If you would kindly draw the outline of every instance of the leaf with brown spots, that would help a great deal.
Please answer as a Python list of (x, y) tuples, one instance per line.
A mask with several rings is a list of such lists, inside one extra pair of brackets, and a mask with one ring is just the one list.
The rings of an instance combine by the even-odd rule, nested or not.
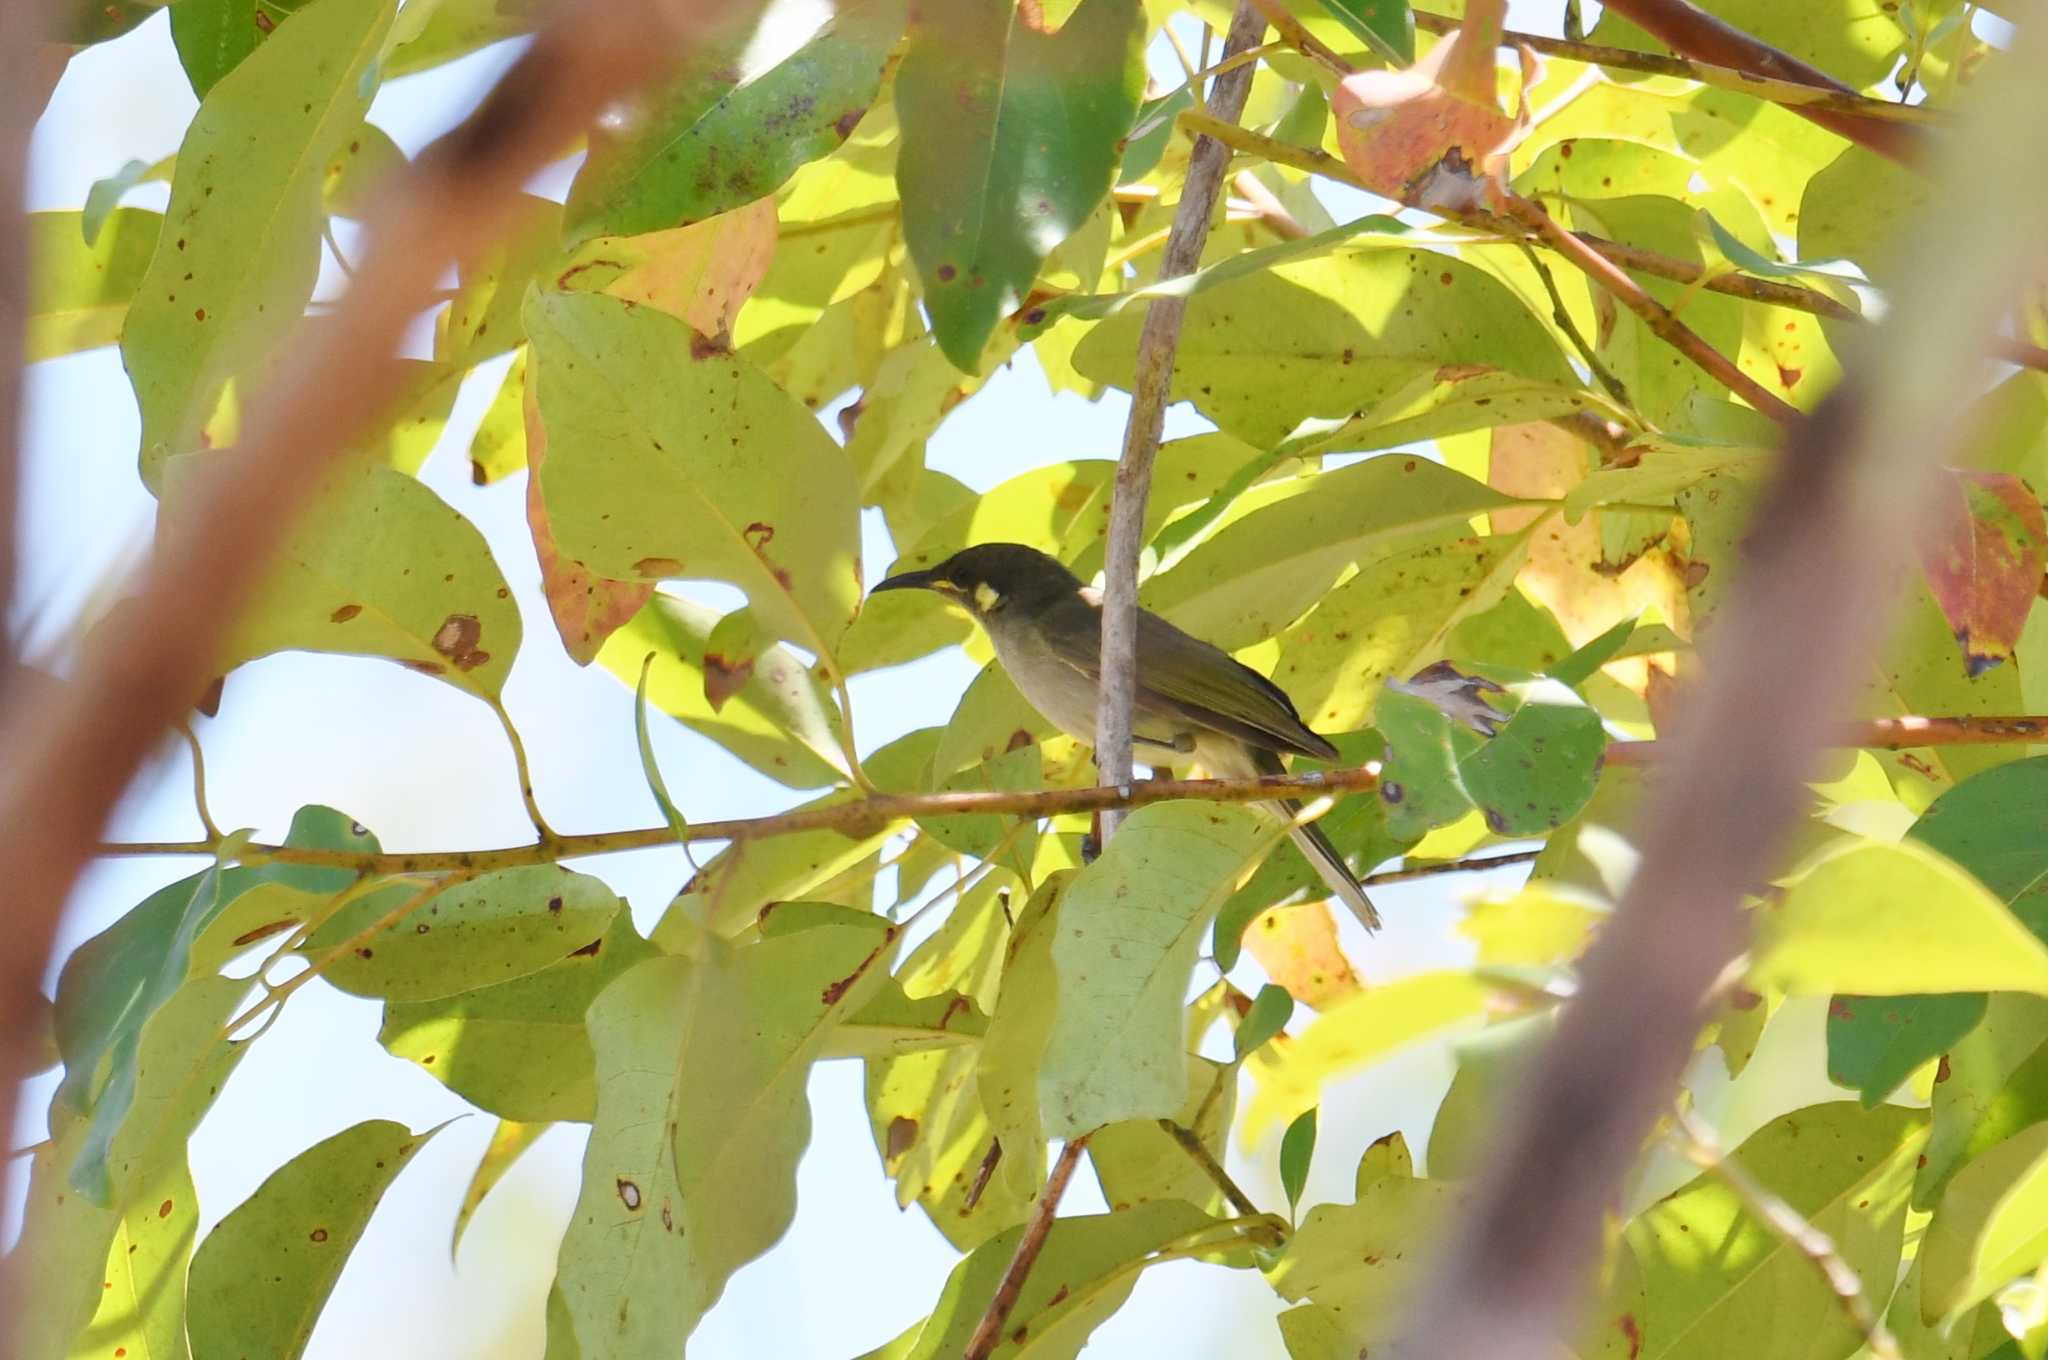
[(599, 237), (578, 248), (555, 278), (564, 291), (595, 291), (656, 308), (684, 320), (701, 336), (720, 342), (730, 335), (737, 313), (764, 276), (776, 249), (777, 223), (774, 201), (762, 199), (692, 225), (630, 237)]
[[(570, 1325), (583, 1355), (649, 1354), (677, 1349), (738, 1267), (765, 1251), (786, 1231), (795, 1210), (796, 1169), (811, 1131), (806, 1089), (810, 1068), (836, 1024), (865, 1005), (887, 976), (887, 957), (875, 957), (887, 923), (846, 911), (847, 924), (824, 924), (736, 949), (716, 941), (700, 961), (663, 956), (640, 964), (615, 981), (591, 1006), (587, 1020), (597, 1056), (598, 1100), (576, 1209), (560, 1250), (556, 1275)], [(831, 1003), (821, 998), (835, 982), (857, 976)]]
[(2037, 495), (2018, 477), (2008, 473), (1947, 469), (1940, 478), (1935, 506), (1919, 545), (1922, 564), (1938, 606), (1952, 628), (1968, 673), (1974, 676), (2010, 657), (2040, 589), (2048, 556), (2048, 523)]
[(1326, 901), (1313, 901), (1302, 904), (1272, 908), (1255, 918), (1244, 934), (1243, 944), (1270, 977), (1303, 1004), (1319, 1010), (1358, 992), (1362, 984), (1339, 944), (1334, 918)]
[(384, 1193), (412, 1157), (440, 1128), (416, 1135), (400, 1123), (376, 1119), (358, 1124), (305, 1150), (267, 1178), (251, 1197), (220, 1221), (194, 1254), (188, 1284), (188, 1329), (195, 1356), (262, 1356), (269, 1360), (296, 1360), (303, 1353), (327, 1299)]
[(167, 457), (197, 450), (227, 382), (266, 358), (270, 349), (297, 321), (314, 287), (321, 259), (322, 189), (329, 160), (361, 122), (377, 87), (377, 60), (394, 15), (391, 0), (321, 0), (297, 12), (208, 94), (179, 148), (168, 213), (189, 249), (157, 251), (144, 275), (122, 332), (122, 354), (142, 412), (140, 461), (145, 482), (158, 489)]
[[(366, 459), (354, 459), (335, 469), (306, 514), (300, 519), (232, 631), (217, 663), (222, 670), (280, 651), (295, 650), (387, 657), (491, 701), (499, 696), (522, 638), (519, 613), (484, 539), (466, 519), (413, 477)], [(163, 533), (183, 533), (198, 481), (215, 473), (236, 474), (209, 454), (173, 458), (165, 468)]]
[(797, 7), (774, 12), (753, 42), (721, 51), (702, 53), (671, 85), (628, 104), (616, 121), (593, 131), (590, 155), (569, 193), (567, 236), (571, 245), (602, 235), (635, 235), (696, 222), (772, 194), (801, 167), (840, 146), (880, 89), (884, 65), (904, 26), (905, 0), (844, 0), (828, 11)]
[(854, 615), (860, 594), (858, 497), (847, 460), (811, 414), (752, 365), (732, 354), (689, 360), (692, 329), (672, 316), (599, 294), (533, 292), (527, 306), (529, 400), (546, 435), (547, 453), (536, 477), (558, 551), (592, 572), (620, 580), (651, 575), (640, 565), (658, 557), (690, 576), (728, 581), (744, 589), (766, 632), (827, 658)]

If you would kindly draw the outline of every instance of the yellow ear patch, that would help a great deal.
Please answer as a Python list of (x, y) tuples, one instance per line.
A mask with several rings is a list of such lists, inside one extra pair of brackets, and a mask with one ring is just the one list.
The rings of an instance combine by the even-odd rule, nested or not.
[(986, 582), (976, 583), (974, 590), (974, 599), (977, 609), (982, 613), (994, 612), (1002, 604), (1002, 596), (998, 590)]

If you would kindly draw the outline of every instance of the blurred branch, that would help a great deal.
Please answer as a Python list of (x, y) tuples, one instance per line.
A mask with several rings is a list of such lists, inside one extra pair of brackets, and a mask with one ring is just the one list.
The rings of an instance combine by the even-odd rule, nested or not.
[[(1685, 0), (1608, 0), (1604, 9), (1628, 19), (1684, 57), (1794, 85), (1817, 87), (1853, 97), (1857, 92), (1818, 69), (1730, 25)], [(1789, 105), (1792, 111), (1837, 135), (1889, 157), (1911, 164), (1923, 160), (1927, 144), (1920, 129), (1898, 122), (1809, 103)]]
[[(1181, 800), (1239, 803), (1302, 795), (1369, 791), (1378, 788), (1379, 765), (1367, 765), (1248, 779), (1146, 779), (1121, 785), (1030, 791), (970, 791), (912, 795), (878, 795), (754, 818), (692, 822), (686, 830), (689, 841), (747, 841), (820, 830), (867, 836), (904, 821), (955, 815), (1018, 815), (1035, 819)], [(365, 874), (490, 870), (675, 845), (675, 831), (663, 826), (556, 836), (529, 845), (486, 849), (361, 854), (252, 842), (243, 847), (245, 860), (350, 869)], [(1818, 744), (1852, 748), (1897, 749), (1953, 745), (2048, 742), (2048, 717), (1913, 717), (1868, 720), (1837, 725)], [(1420, 865), (1371, 875), (1362, 881), (1368, 885), (1491, 868), (1534, 858), (1534, 852), (1517, 852)], [(218, 841), (114, 842), (96, 848), (104, 856), (215, 856)], [(1670, 758), (1669, 742), (1623, 741), (1608, 745), (1605, 764), (1642, 765)]]
[[(1526, 47), (1542, 55), (1599, 66), (1674, 77), (1751, 96), (1798, 110), (1826, 111), (1860, 119), (1899, 123), (1942, 124), (1950, 120), (1948, 111), (1922, 105), (1897, 103), (1860, 94), (1822, 76), (1822, 84), (1757, 73), (1704, 61), (1511, 31), (1502, 32), (1501, 45), (1510, 48)], [(1454, 32), (1463, 20), (1418, 10), (1412, 14), (1418, 30), (1439, 34)]]
[(1859, 1277), (1828, 1235), (1799, 1213), (1792, 1205), (1754, 1179), (1741, 1164), (1721, 1147), (1717, 1134), (1692, 1111), (1681, 1106), (1675, 1114), (1675, 1140), (1683, 1156), (1723, 1183), (1759, 1221), (1811, 1264), (1864, 1339), (1874, 1360), (1903, 1360), (1898, 1344), (1865, 1292)]
[[(1137, 346), (1126, 435), (1116, 474), (1105, 553), (1098, 700), (1093, 747), (1101, 785), (1119, 786), (1131, 780), (1132, 712), (1136, 692), (1137, 572), (1153, 465), (1159, 447), (1186, 302), (1181, 298), (1158, 298), (1149, 303)], [(1198, 267), (1231, 156), (1227, 144), (1198, 134), (1157, 278), (1162, 281), (1190, 274)], [(1207, 117), (1233, 125), (1242, 113), (1255, 68), (1243, 65), (1218, 76), (1212, 84)], [(1222, 61), (1259, 46), (1268, 22), (1250, 0), (1241, 0), (1226, 39)], [(1103, 817), (1102, 839), (1113, 836), (1118, 818)]]
[[(1567, 234), (1601, 257), (1622, 268), (1754, 302), (1796, 310), (1834, 320), (1866, 322), (1868, 317), (1825, 293), (1799, 285), (1737, 272), (1710, 273), (1704, 265), (1576, 230)], [(1239, 152), (1318, 175), (1370, 192), (1341, 159), (1318, 148), (1303, 147), (1236, 126), (1216, 124), (1197, 110), (1184, 111), (1177, 120), (1189, 129), (1223, 141)], [(2001, 338), (1994, 342), (1997, 356), (2026, 368), (2048, 371), (2048, 349)], [(1502, 238), (1526, 243), (1544, 250), (1558, 251), (1556, 241), (1539, 236), (1523, 236), (1518, 232)], [(1459, 225), (1500, 238), (1505, 222), (1460, 221)]]
[[(513, 227), (523, 182), (566, 149), (610, 102), (661, 75), (713, 26), (742, 8), (741, 0), (623, 0), (600, 17), (581, 4), (563, 4), (470, 118), (426, 150), (373, 212), (370, 245), (330, 325), (300, 327), (245, 412), (239, 446), (206, 459), (178, 532), (160, 538), (155, 559), (131, 593), (126, 623), (87, 647), (70, 681), (12, 688), (0, 725), (0, 860), (10, 872), (10, 946), (0, 984), (0, 1022), (11, 1021), (34, 1001), (60, 911), (115, 802), (160, 734), (199, 698), (233, 616), (263, 577), (269, 560), (326, 470), (368, 431), (403, 387), (398, 342), (449, 264), (473, 260)], [(0, 161), (18, 167), (26, 82), (12, 68), (37, 45), (20, 40), (33, 5), (1, 6)], [(0, 309), (20, 304), (17, 179), (5, 213)], [(7, 336), (1, 442), (13, 448), (21, 327), (0, 326)], [(20, 1063), (0, 1075), (0, 1125), (10, 1121)], [(27, 1034), (28, 1025), (8, 1023), (9, 1034)]]
[[(1974, 115), (1945, 148), (1928, 222), (1913, 224), (1901, 245), (1942, 266), (1903, 274), (1884, 322), (1844, 348), (1844, 382), (1796, 427), (1748, 535), (1733, 595), (1703, 649), (1705, 680), (1681, 715), (1666, 773), (1656, 781), (1638, 839), (1642, 859), (1615, 913), (1581, 964), (1579, 993), (1561, 1010), (1558, 1028), (1506, 1110), (1467, 1207), (1423, 1284), (1396, 1355), (1452, 1360), (1546, 1353), (1563, 1336), (1601, 1242), (1601, 1223), (1693, 1050), (1707, 992), (1746, 939), (1739, 903), (1810, 796), (1802, 783), (1889, 624), (1894, 584), (1909, 564), (1939, 464), (1959, 460), (1965, 423), (1955, 420), (1956, 394), (1978, 391), (1990, 376), (1994, 336), (2017, 290), (2032, 284), (2048, 214), (2048, 187), (2010, 167), (2048, 164), (2048, 22), (2022, 22), (2007, 57), (1987, 70)], [(1627, 13), (1671, 8), (1630, 0)]]

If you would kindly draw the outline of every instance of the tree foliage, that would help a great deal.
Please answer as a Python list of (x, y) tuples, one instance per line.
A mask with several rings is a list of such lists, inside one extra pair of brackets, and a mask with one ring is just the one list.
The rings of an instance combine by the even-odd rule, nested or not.
[[(1633, 862), (1627, 837), (1649, 776), (1607, 749), (1669, 728), (1774, 462), (1775, 425), (1562, 254), (1485, 213), (1434, 215), (1339, 184), (1410, 185), (1338, 63), (1382, 74), (1446, 41), (1390, 0), (1298, 3), (1288, 39), (1260, 50), (1234, 176), (1198, 273), (1162, 288), (1154, 275), (1188, 171), (1190, 90), (1146, 80), (1148, 52), (1230, 16), (1215, 0), (842, 0), (832, 9), (782, 4), (592, 130), (562, 203), (534, 196), (513, 239), (461, 270), (383, 433), (331, 479), (234, 630), (220, 672), (285, 649), (388, 657), (494, 709), (520, 649), (561, 647), (819, 809), (883, 793), (1055, 790), (1091, 782), (1087, 759), (990, 668), (945, 718), (878, 749), (861, 746), (846, 679), (972, 641), (963, 620), (900, 594), (863, 604), (862, 509), (879, 509), (902, 571), (991, 539), (1029, 543), (1089, 576), (1102, 564), (1114, 465), (1067, 451), (980, 495), (925, 463), (926, 441), (1027, 349), (1054, 389), (1095, 400), (1133, 385), (1147, 299), (1188, 298), (1172, 391), (1215, 427), (1163, 447), (1145, 520), (1143, 603), (1275, 677), (1351, 765), (1382, 760), (1377, 790), (1340, 799), (1324, 824), (1360, 872), (1532, 849), (1527, 885), (1468, 905), (1453, 967), (1364, 981), (1307, 865), (1270, 820), (1204, 800), (1144, 807), (1088, 862), (1085, 816), (942, 815), (732, 841), (714, 853), (645, 934), (602, 878), (564, 868), (554, 835), (493, 868), (402, 862), (343, 811), (301, 808), (280, 854), (235, 837), (68, 957), (53, 1002), (63, 1073), (35, 1156), (20, 1248), (25, 1355), (298, 1355), (379, 1199), (428, 1132), (370, 1119), (297, 1155), (201, 1239), (186, 1144), (263, 1019), (313, 978), (383, 1004), (379, 1042), (500, 1122), (457, 1224), (547, 1125), (591, 1126), (547, 1317), (549, 1356), (667, 1356), (794, 1216), (813, 1063), (861, 1061), (880, 1173), (964, 1255), (923, 1319), (872, 1357), (959, 1355), (1039, 1201), (1050, 1141), (1084, 1137), (1111, 1212), (1059, 1218), (994, 1354), (1072, 1356), (1158, 1261), (1262, 1273), (1285, 1304), (1274, 1345), (1298, 1360), (1366, 1354), (1393, 1338), (1433, 1236), (1459, 1206), (1494, 1110), (1546, 1033)], [(1575, 1353), (1581, 1356), (2039, 1357), (2048, 1346), (2047, 757), (2014, 742), (1843, 754), (1751, 902), (1757, 944), (1709, 1004), (1683, 1101), (1730, 1143), (1724, 1167), (1672, 1132), (1645, 1147)], [(531, 30), (529, 6), (468, 0), (175, 0), (169, 24), (200, 107), (172, 161), (110, 171), (82, 210), (33, 216), (29, 360), (118, 343), (143, 420), (135, 467), (178, 536), (189, 474), (236, 438), (238, 410), (309, 303), (332, 218), (363, 220), (402, 151), (365, 116), (380, 85)], [(1915, 173), (1754, 95), (1608, 58), (1481, 66), (1505, 187), (1569, 229), (1656, 256), (1638, 281), (1706, 347), (1796, 413), (1840, 379), (1836, 350), (1893, 275), (1921, 192)], [(2048, 378), (2024, 366), (1958, 404), (1977, 438), (1950, 477), (1859, 716), (2016, 714), (2043, 707)], [(1938, 118), (1998, 50), (1970, 4), (1796, 6), (1716, 0), (1706, 8), (1849, 84)], [(480, 486), (519, 477), (551, 619), (523, 618), (482, 535), (416, 476), (426, 458), (467, 458)], [(1432, 1124), (1407, 1132), (1317, 1117), (1327, 1088), (1420, 1043), (1455, 1057)], [(154, 7), (73, 3), (66, 41), (107, 42)], [(1353, 1202), (1297, 1204), (1313, 1157), (1358, 1162)], [(466, 452), (439, 437), (460, 386), (500, 383)], [(1221, 1164), (1276, 1164), (1287, 1202), (1247, 1208)], [(1589, 41), (1655, 52), (1645, 33), (1609, 12)], [(746, 603), (723, 614), (673, 582), (728, 584)], [(1785, 1072), (1832, 1081), (1832, 1100), (1787, 1102)], [(286, 984), (236, 965), (252, 953), (307, 970)], [(169, 181), (164, 213), (120, 202), (148, 179)], [(1749, 1186), (1832, 1244), (1821, 1259)]]

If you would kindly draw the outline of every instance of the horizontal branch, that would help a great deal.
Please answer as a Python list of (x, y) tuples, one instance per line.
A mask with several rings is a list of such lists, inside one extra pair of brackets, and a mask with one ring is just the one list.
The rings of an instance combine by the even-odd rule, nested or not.
[[(686, 832), (691, 842), (756, 840), (808, 831), (831, 830), (851, 836), (871, 835), (897, 823), (932, 817), (968, 815), (1030, 815), (1036, 818), (1138, 807), (1177, 800), (1241, 803), (1305, 794), (1362, 792), (1378, 787), (1380, 764), (1372, 761), (1356, 767), (1244, 779), (1146, 779), (1120, 785), (1033, 791), (971, 791), (866, 797), (753, 818), (692, 822)], [(368, 874), (492, 870), (674, 845), (675, 833), (666, 826), (556, 836), (528, 845), (487, 849), (366, 854), (251, 842), (243, 848), (246, 859), (349, 869)], [(1929, 746), (2048, 742), (2048, 716), (1925, 717), (1911, 716), (1843, 722), (1827, 742), (1845, 748), (1899, 749)], [(1368, 885), (1450, 873), (1481, 870), (1534, 857), (1532, 851), (1393, 870), (1364, 879)], [(97, 853), (109, 857), (179, 856), (214, 857), (217, 841), (103, 843)], [(1611, 765), (1646, 765), (1660, 759), (1669, 746), (1658, 741), (1622, 741), (1609, 744), (1604, 760)]]
[[(1921, 104), (1897, 103), (1835, 88), (1766, 76), (1689, 58), (1510, 31), (1501, 33), (1502, 47), (1526, 47), (1540, 54), (1607, 68), (1674, 77), (1800, 109), (1816, 109), (1862, 118), (1905, 123), (1939, 124), (1947, 119), (1946, 111)], [(1462, 20), (1417, 10), (1412, 13), (1417, 29), (1438, 34), (1456, 32)]]

